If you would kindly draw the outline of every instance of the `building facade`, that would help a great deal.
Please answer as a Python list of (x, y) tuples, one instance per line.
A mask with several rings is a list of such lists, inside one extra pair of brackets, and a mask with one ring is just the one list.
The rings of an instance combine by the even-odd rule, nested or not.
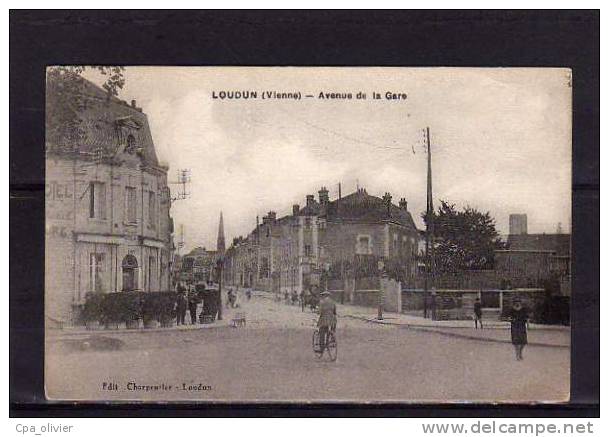
[(226, 253), (224, 277), (228, 285), (247, 286), (274, 292), (299, 292), (315, 286), (328, 287), (328, 281), (343, 281), (356, 278), (377, 277), (381, 274), (376, 265), (380, 259), (389, 268), (399, 269), (404, 282), (413, 281), (416, 274), (419, 233), (407, 208), (407, 202), (402, 198), (397, 207), (391, 201), (391, 196), (387, 193), (381, 198), (367, 194), (366, 189), (359, 189), (350, 195), (330, 201), (327, 188), (321, 187), (316, 200), (314, 195), (307, 195), (305, 206), (293, 205), (291, 214), (278, 218), (274, 211), (270, 211), (247, 237), (235, 239)]
[(182, 257), (181, 269), (177, 279), (178, 280), (189, 283), (197, 283), (201, 282), (206, 283), (215, 279), (214, 276), (214, 271), (218, 257), (218, 252), (209, 250), (204, 247), (197, 247)]
[(561, 295), (571, 295), (571, 273), (570, 269), (571, 257), (570, 242), (571, 234), (525, 234), (509, 234), (507, 241), (508, 250), (495, 251), (495, 267), (500, 278), (509, 278), (510, 285), (523, 287), (530, 286), (541, 286), (548, 281), (556, 282), (555, 288), (559, 289)]
[(79, 77), (67, 76), (49, 81), (47, 87), (46, 188), (46, 239), (45, 310), (48, 319), (74, 323), (88, 293), (107, 293), (131, 290), (158, 291), (170, 289), (170, 277), (173, 246), (173, 224), (170, 215), (171, 197), (167, 182), (168, 167), (159, 164), (146, 116), (133, 100), (130, 105), (112, 96), (93, 84)]

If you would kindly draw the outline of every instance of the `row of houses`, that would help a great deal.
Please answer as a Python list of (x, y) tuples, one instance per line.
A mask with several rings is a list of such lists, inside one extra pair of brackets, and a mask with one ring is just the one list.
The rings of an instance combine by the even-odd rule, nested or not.
[(273, 211), (268, 212), (247, 236), (235, 238), (225, 253), (223, 275), (226, 284), (237, 286), (249, 287), (278, 292), (299, 292), (314, 286), (324, 286), (323, 281), (353, 276), (378, 276), (376, 260), (382, 259), (404, 267), (404, 282), (413, 281), (416, 275), (419, 234), (407, 206), (407, 201), (402, 198), (396, 206), (388, 192), (381, 198), (368, 194), (364, 187), (346, 196), (330, 200), (328, 190), (322, 186), (316, 199), (313, 194), (307, 195), (304, 206), (293, 205), (291, 214), (280, 217)]
[[(235, 238), (225, 255), (223, 277), (228, 285), (254, 288), (278, 292), (296, 292), (316, 286), (337, 289), (372, 289), (379, 287), (379, 278), (389, 270), (392, 278), (397, 279), (404, 290), (420, 290), (424, 287), (425, 277), (423, 241), (425, 232), (418, 231), (403, 197), (395, 206), (389, 193), (381, 197), (371, 195), (363, 188), (347, 196), (329, 200), (327, 188), (323, 187), (318, 191), (318, 197), (307, 195), (305, 206), (293, 205), (291, 214), (280, 217), (270, 210), (247, 236)], [(570, 234), (528, 234), (526, 228), (526, 215), (520, 214), (515, 219), (510, 217), (510, 233), (507, 238), (505, 249), (495, 251), (494, 268), (489, 270), (473, 270), (434, 276), (429, 286), (439, 289), (484, 290), (515, 289), (549, 289), (561, 295), (570, 295)], [(378, 260), (383, 260), (383, 271), (379, 270)]]

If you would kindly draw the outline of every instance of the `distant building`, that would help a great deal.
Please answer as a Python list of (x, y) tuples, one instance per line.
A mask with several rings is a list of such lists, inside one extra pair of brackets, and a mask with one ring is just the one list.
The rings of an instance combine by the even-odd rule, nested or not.
[(130, 105), (110, 95), (100, 88), (76, 75), (67, 75), (47, 81), (46, 154), (46, 238), (45, 311), (48, 319), (75, 322), (88, 293), (107, 293), (132, 290), (157, 291), (169, 289), (173, 242), (173, 223), (170, 215), (171, 197), (167, 182), (167, 168), (158, 162), (147, 118), (133, 100)]
[(571, 253), (570, 246), (571, 234), (510, 234), (507, 239), (507, 250), (495, 251), (495, 268), (499, 277), (503, 278), (513, 286), (542, 286), (550, 280), (559, 281), (561, 294), (570, 294), (570, 269)]
[(520, 235), (527, 234), (527, 214), (509, 214), (509, 231), (510, 235)]
[(213, 281), (214, 270), (218, 257), (218, 252), (209, 250), (204, 247), (197, 247), (182, 257), (182, 267), (179, 276), (181, 281), (194, 283), (201, 282)]
[(228, 284), (254, 287), (270, 291), (299, 291), (315, 286), (324, 286), (323, 281), (340, 280), (356, 277), (378, 277), (380, 273), (377, 267), (378, 260), (383, 260), (388, 269), (397, 269), (404, 283), (414, 279), (417, 268), (416, 263), (419, 235), (404, 198), (396, 206), (391, 201), (391, 197), (387, 192), (383, 198), (370, 195), (362, 188), (349, 195), (330, 201), (327, 188), (323, 187), (319, 190), (317, 201), (314, 195), (307, 195), (304, 207), (293, 205), (291, 214), (278, 218), (274, 211), (270, 211), (247, 237), (235, 239), (226, 254), (224, 275)]

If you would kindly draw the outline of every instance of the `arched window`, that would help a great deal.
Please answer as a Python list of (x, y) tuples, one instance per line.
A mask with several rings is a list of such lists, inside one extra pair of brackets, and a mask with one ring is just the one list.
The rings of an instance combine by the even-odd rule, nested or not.
[(128, 153), (132, 154), (135, 152), (136, 148), (136, 140), (134, 136), (130, 134), (127, 137), (127, 144), (125, 149)]
[(127, 254), (124, 258), (122, 262), (123, 286), (123, 291), (130, 291), (138, 289), (138, 265), (137, 258), (131, 254)]

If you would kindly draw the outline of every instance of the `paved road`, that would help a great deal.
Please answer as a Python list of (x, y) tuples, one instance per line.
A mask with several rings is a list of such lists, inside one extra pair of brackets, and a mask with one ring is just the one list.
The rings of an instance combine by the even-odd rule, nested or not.
[[(514, 401), (567, 400), (569, 391), (569, 349), (529, 347), (525, 350), (525, 361), (514, 361), (512, 347), (508, 345), (447, 337), (438, 334), (367, 323), (359, 320), (340, 319), (338, 333), (339, 357), (336, 363), (316, 360), (311, 349), (311, 337), (314, 315), (296, 308), (258, 298), (244, 304), (248, 317), (248, 327), (236, 329), (225, 327), (183, 331), (120, 333), (100, 332), (91, 337), (76, 337), (70, 340), (49, 340), (47, 360), (47, 391), (52, 398), (103, 399), (286, 401), (354, 400), (359, 401)], [(127, 390), (130, 382), (140, 386), (159, 386), (155, 391)], [(118, 390), (103, 390), (103, 382), (117, 384)], [(89, 349), (81, 351), (83, 340), (89, 341)]]

